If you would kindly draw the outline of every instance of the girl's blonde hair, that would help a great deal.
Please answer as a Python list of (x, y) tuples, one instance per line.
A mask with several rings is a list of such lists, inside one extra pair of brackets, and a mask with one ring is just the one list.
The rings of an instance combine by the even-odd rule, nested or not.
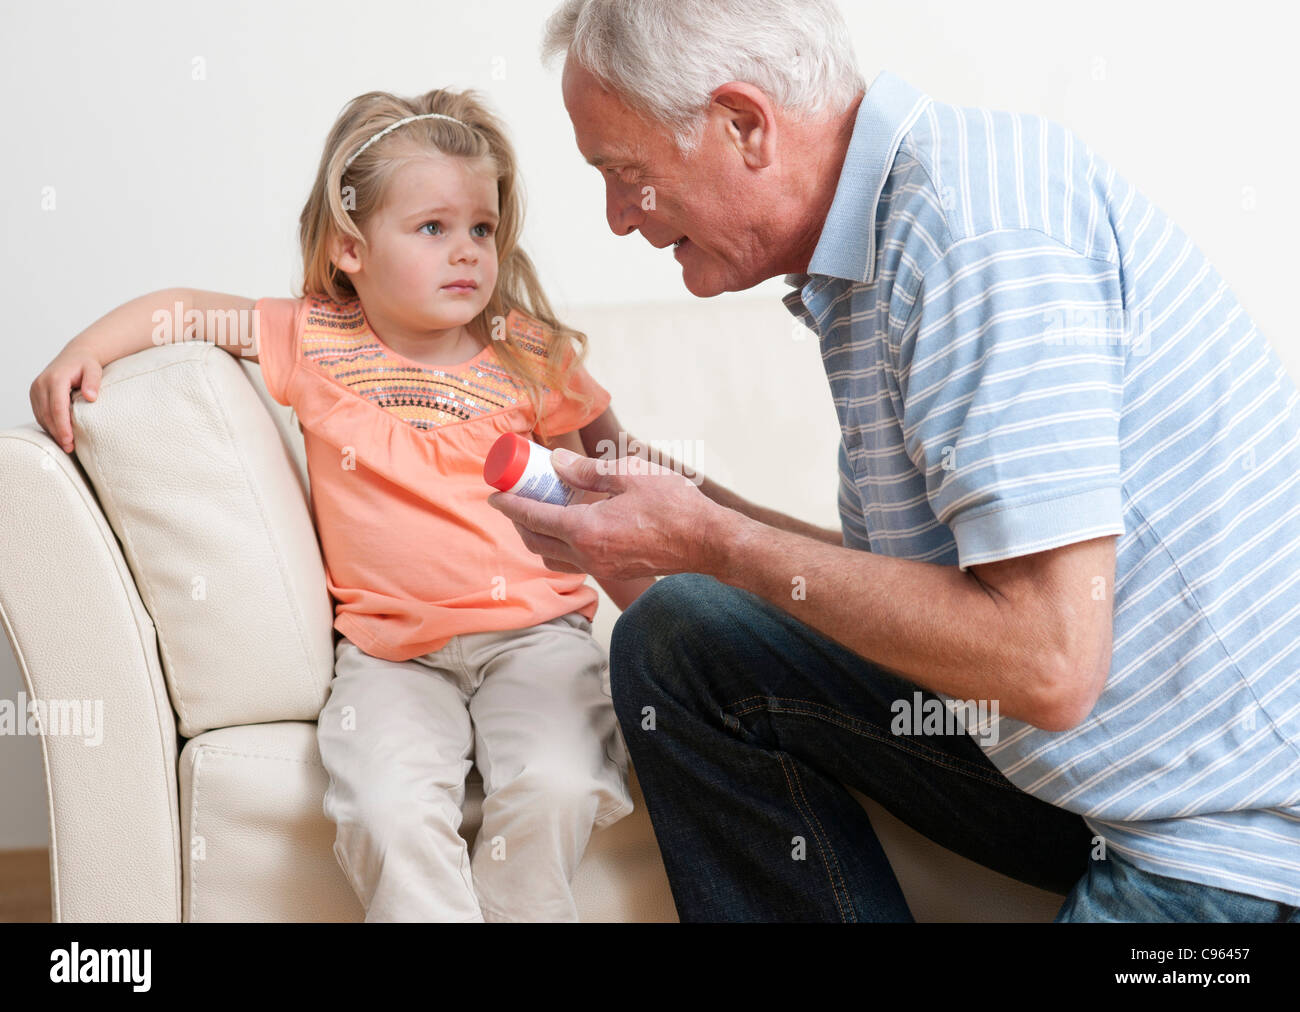
[[(401, 165), (417, 158), (438, 155), (480, 162), (497, 180), (500, 222), (494, 235), (498, 261), (498, 281), (484, 310), (465, 326), (484, 347), (491, 342), (504, 368), (525, 390), (537, 413), (535, 427), (541, 428), (545, 387), (558, 388), (565, 399), (575, 395), (567, 385), (570, 375), (586, 357), (587, 336), (559, 322), (541, 286), (533, 263), (519, 243), (524, 220), (524, 195), (515, 153), (502, 124), (474, 90), (436, 89), (415, 98), (378, 91), (366, 92), (347, 103), (328, 134), (311, 193), (301, 212), (299, 233), (303, 264), (302, 297), (314, 296), (342, 303), (359, 297), (349, 278), (329, 258), (334, 241), (346, 235), (364, 244), (361, 227), (384, 206), (390, 183)], [(536, 370), (536, 356), (518, 345), (503, 320), (511, 309), (519, 310), (547, 325), (546, 365)], [(433, 117), (404, 124), (363, 150), (345, 171), (344, 162), (376, 133), (402, 118), (436, 112), (461, 120), (460, 124)], [(577, 353), (563, 366), (571, 341), (577, 341)], [(593, 401), (589, 395), (576, 396), (585, 411)]]

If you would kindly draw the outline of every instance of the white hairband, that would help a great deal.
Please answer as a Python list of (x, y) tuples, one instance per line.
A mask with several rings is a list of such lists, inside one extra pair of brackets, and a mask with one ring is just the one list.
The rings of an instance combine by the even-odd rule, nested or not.
[(411, 116), (399, 120), (373, 135), (356, 150), (344, 163), (343, 169), (345, 173), (354, 160), (369, 146), (390, 132), (407, 123), (417, 120), (428, 118), (443, 118), (467, 126), (463, 121), (444, 114), (431, 113)]

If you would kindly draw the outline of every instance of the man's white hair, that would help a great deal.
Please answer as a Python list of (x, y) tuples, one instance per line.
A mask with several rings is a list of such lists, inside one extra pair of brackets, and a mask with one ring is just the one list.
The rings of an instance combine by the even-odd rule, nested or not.
[(558, 55), (569, 55), (631, 108), (668, 127), (682, 155), (691, 153), (699, 144), (712, 90), (729, 81), (747, 82), (764, 92), (778, 107), (808, 117), (844, 111), (867, 87), (856, 63), (847, 28), (834, 0), (565, 0), (547, 19), (541, 49), (543, 63), (549, 65)]

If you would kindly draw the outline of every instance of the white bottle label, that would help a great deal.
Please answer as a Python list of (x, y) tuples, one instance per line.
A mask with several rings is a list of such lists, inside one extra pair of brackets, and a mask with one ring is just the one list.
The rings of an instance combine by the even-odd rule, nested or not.
[(526, 467), (518, 482), (507, 491), (525, 498), (565, 506), (569, 505), (579, 496), (579, 491), (561, 481), (551, 465), (551, 451), (534, 441), (530, 441), (530, 453)]

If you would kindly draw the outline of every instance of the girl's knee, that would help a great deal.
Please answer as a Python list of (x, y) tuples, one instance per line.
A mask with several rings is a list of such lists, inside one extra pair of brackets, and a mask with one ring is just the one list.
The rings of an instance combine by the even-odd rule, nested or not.
[(499, 815), (505, 806), (544, 818), (571, 818), (592, 811), (610, 791), (610, 785), (599, 777), (593, 775), (584, 760), (571, 763), (551, 762), (529, 764), (507, 783), (495, 788), (484, 798), (484, 819)]
[(427, 793), (401, 790), (371, 789), (351, 796), (345, 803), (333, 789), (327, 793), (325, 813), (338, 827), (340, 834), (361, 835), (382, 848), (403, 838), (427, 836), (431, 833), (446, 837), (457, 835), (463, 814), (456, 798), (445, 792), (433, 797)]

